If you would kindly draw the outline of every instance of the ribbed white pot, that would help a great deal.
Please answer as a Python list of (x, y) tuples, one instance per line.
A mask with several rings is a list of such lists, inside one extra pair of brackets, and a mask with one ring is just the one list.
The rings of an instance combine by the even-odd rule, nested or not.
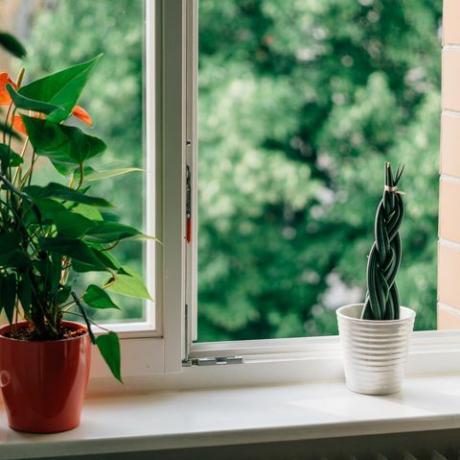
[(337, 311), (338, 324), (344, 364), (344, 368), (347, 387), (354, 392), (372, 395), (382, 395), (396, 393), (401, 389), (409, 346), (414, 324), (415, 316), (414, 310), (404, 307), (400, 308), (400, 319), (394, 320), (365, 320), (361, 319), (363, 304), (354, 304), (341, 307)]

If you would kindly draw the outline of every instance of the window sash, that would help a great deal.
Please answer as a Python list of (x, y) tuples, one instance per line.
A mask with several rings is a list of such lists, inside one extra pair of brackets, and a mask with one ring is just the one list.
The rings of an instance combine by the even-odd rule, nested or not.
[[(185, 318), (186, 329), (193, 332), (186, 337), (187, 344), (186, 348), (187, 352), (186, 360), (189, 364), (196, 358), (236, 355), (249, 358), (255, 355), (260, 359), (269, 359), (275, 354), (279, 360), (284, 356), (287, 360), (294, 356), (319, 352), (326, 344), (338, 343), (338, 336), (273, 339), (221, 342), (192, 343), (196, 335), (198, 306), (197, 301), (197, 267), (196, 262), (197, 240), (197, 220), (195, 211), (192, 239), (192, 247), (190, 251), (195, 258), (194, 263), (187, 264), (186, 271), (186, 279), (193, 288), (188, 298), (192, 309)], [(187, 37), (189, 41), (187, 52), (192, 54), (192, 58), (187, 60), (187, 66), (186, 75), (189, 80), (188, 84), (191, 101), (187, 107), (187, 119), (189, 124), (196, 125), (197, 109), (197, 94), (196, 89), (198, 44), (196, 38), (198, 34), (197, 0), (184, 0), (192, 10), (192, 19), (190, 23)], [(444, 45), (443, 54), (452, 53), (453, 47), (459, 56), (458, 65), (460, 69), (460, 35), (457, 31), (457, 22), (450, 19), (460, 17), (460, 4), (452, 0), (444, 0), (444, 22), (445, 24), (443, 41)], [(455, 341), (460, 340), (460, 330), (447, 332), (442, 331), (414, 332), (414, 340), (425, 343), (428, 339), (434, 344), (438, 339), (440, 345), (446, 341), (446, 336)], [(446, 81), (456, 82), (457, 75), (452, 75), (453, 70), (447, 67), (443, 59), (443, 114), (452, 113), (452, 108), (446, 100)], [(196, 127), (193, 147), (192, 164), (197, 164)], [(455, 286), (459, 301), (456, 305), (460, 324), (460, 288)], [(196, 204), (196, 194), (197, 184), (195, 178), (193, 194)], [(460, 100), (459, 91), (455, 90), (453, 98)], [(460, 253), (460, 241), (455, 243), (456, 250)], [(439, 303), (438, 311), (446, 308), (445, 304)], [(440, 248), (446, 244), (445, 239), (439, 241)], [(444, 267), (438, 266), (438, 277)], [(456, 116), (460, 118), (460, 106)], [(439, 280), (439, 284), (445, 284), (444, 280)], [(440, 217), (444, 216), (440, 208)], [(460, 266), (460, 254), (457, 260)], [(452, 309), (452, 304), (446, 307)]]
[[(147, 276), (154, 276), (155, 292), (155, 313), (151, 312), (147, 322), (111, 324), (111, 328), (121, 334), (122, 374), (126, 382), (149, 376), (180, 372), (185, 351), (184, 333), (185, 295), (185, 246), (183, 238), (185, 226), (185, 200), (184, 196), (186, 139), (185, 96), (185, 24), (186, 2), (182, 0), (146, 0), (146, 91), (147, 193), (155, 195), (155, 200), (145, 200), (150, 204), (146, 210), (147, 230), (162, 242), (147, 251)], [(113, 383), (110, 373), (97, 353), (93, 353), (93, 362), (91, 380), (93, 388), (114, 390)]]

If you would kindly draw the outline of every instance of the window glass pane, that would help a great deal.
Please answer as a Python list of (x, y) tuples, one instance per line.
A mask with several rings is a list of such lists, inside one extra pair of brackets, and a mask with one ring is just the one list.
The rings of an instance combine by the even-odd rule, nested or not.
[[(142, 168), (144, 163), (143, 104), (143, 76), (144, 0), (41, 0), (17, 0), (8, 3), (5, 20), (26, 45), (28, 56), (24, 64), (26, 71), (26, 79), (32, 79), (91, 58), (100, 53), (105, 54), (94, 72), (79, 102), (94, 118), (94, 127), (88, 131), (105, 140), (108, 145), (108, 153), (91, 165), (97, 170), (103, 170), (133, 166)], [(143, 228), (144, 188), (142, 173), (137, 172), (132, 174), (94, 183), (92, 193), (104, 196), (116, 205), (117, 213), (121, 214), (120, 222)], [(122, 297), (117, 303), (122, 306), (121, 311), (109, 310), (98, 313), (98, 319), (107, 321), (132, 320), (142, 320), (145, 316), (143, 301)], [(113, 255), (142, 274), (143, 270), (143, 244), (135, 241), (120, 244)], [(61, 180), (50, 165), (42, 160), (38, 176), (40, 181)], [(18, 65), (12, 61), (11, 66)]]
[(402, 228), (403, 261), (397, 280), (402, 304), (417, 309), (416, 329), (436, 329), (436, 262), (440, 88), (440, 34), (441, 2), (388, 2), (381, 0), (199, 0), (199, 341), (309, 336), (336, 334), (335, 308), (364, 299), (367, 255), (373, 240), (373, 220), (382, 189), (384, 160), (407, 166), (400, 188), (405, 191), (406, 213)]

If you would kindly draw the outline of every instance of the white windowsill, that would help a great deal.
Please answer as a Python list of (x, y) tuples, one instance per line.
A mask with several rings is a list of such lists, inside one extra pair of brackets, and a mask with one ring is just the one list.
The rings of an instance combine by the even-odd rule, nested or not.
[(460, 428), (460, 375), (407, 378), (403, 392), (392, 396), (373, 397), (354, 394), (348, 391), (342, 382), (331, 382), (282, 386), (163, 392), (126, 396), (91, 398), (86, 401), (82, 425), (73, 431), (52, 435), (34, 435), (18, 433), (7, 429), (4, 411), (0, 411), (0, 457), (4, 460), (10, 459), (142, 451), (281, 441), (286, 441), (444, 429)]

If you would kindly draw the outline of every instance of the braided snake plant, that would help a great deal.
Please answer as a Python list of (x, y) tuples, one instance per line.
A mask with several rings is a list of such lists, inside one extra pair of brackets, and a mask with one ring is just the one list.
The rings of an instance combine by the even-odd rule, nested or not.
[(397, 189), (404, 169), (399, 167), (394, 176), (390, 163), (385, 162), (385, 184), (382, 198), (377, 208), (374, 231), (375, 239), (369, 254), (367, 269), (367, 292), (362, 315), (362, 319), (377, 320), (390, 320), (399, 319), (400, 313), (399, 297), (395, 279), (400, 265), (402, 252), (399, 230), (404, 213), (402, 193)]

